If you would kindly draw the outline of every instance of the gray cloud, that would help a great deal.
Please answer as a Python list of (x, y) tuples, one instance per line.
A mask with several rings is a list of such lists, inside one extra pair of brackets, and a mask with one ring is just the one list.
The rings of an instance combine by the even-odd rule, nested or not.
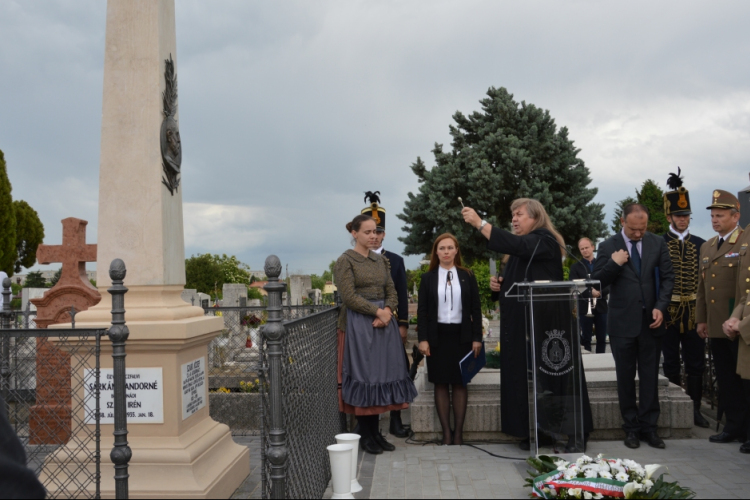
[[(293, 269), (319, 272), (349, 244), (342, 225), (362, 207), (363, 190), (380, 189), (389, 216), (388, 246), (400, 251), (398, 220), (407, 192), (419, 188), (409, 166), (419, 155), (431, 165), (433, 142), (449, 143), (448, 126), (455, 111), (472, 112), (489, 86), (505, 86), (519, 98), (550, 110), (559, 126), (567, 126), (600, 191), (597, 199), (611, 211), (616, 201), (630, 194), (649, 176), (661, 184), (678, 164), (683, 168), (695, 205), (701, 207), (715, 187), (735, 191), (747, 184), (749, 80), (747, 61), (750, 45), (744, 25), (750, 6), (743, 2), (541, 2), (270, 2), (177, 0), (176, 4), (181, 131), (184, 150), (184, 189), (187, 252), (234, 253), (257, 269), (268, 253), (276, 253)], [(91, 239), (95, 239), (105, 14), (104, 1), (0, 2), (0, 148), (5, 151), (16, 198), (24, 198), (40, 211), (51, 243), (60, 239), (59, 220), (72, 215), (90, 220)], [(697, 209), (693, 228), (704, 236), (711, 234), (706, 214)]]

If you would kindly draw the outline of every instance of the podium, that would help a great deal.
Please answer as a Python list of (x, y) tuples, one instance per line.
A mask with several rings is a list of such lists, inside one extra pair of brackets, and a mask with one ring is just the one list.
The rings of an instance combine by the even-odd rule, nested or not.
[(506, 292), (506, 297), (515, 298), (526, 306), (526, 344), (530, 437), (531, 450), (535, 456), (540, 455), (540, 448), (553, 446), (560, 441), (574, 443), (574, 448), (571, 452), (582, 453), (584, 449), (583, 372), (580, 345), (580, 327), (577, 314), (587, 314), (587, 311), (576, 311), (583, 292), (601, 284), (597, 280), (520, 282), (515, 284)]

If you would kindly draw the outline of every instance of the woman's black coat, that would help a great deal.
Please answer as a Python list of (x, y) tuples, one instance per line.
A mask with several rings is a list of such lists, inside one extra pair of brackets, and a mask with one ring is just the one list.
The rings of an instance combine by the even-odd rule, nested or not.
[[(510, 255), (504, 271), (501, 292), (493, 294), (493, 300), (500, 300), (501, 382), (501, 421), (503, 433), (519, 437), (529, 437), (529, 416), (527, 370), (526, 324), (527, 314), (526, 305), (514, 298), (504, 296), (512, 286), (528, 277), (528, 281), (545, 280), (562, 281), (564, 277), (562, 263), (561, 248), (551, 232), (545, 229), (538, 229), (526, 235), (518, 236), (494, 226), (487, 246), (489, 250)], [(583, 381), (585, 432), (589, 432), (593, 429), (587, 389)]]
[[(482, 342), (482, 326), (481, 303), (476, 279), (474, 275), (462, 269), (456, 269), (461, 288), (462, 318), (461, 343)], [(438, 301), (438, 289), (439, 273), (437, 268), (422, 275), (419, 292), (418, 313), (418, 341), (427, 341), (432, 345), (436, 345), (438, 341), (437, 333)]]

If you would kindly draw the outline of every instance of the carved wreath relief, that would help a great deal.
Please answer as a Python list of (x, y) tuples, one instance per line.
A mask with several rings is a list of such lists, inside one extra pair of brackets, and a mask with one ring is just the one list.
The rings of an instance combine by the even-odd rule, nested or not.
[(165, 60), (165, 73), (166, 87), (163, 93), (163, 108), (164, 120), (162, 124), (160, 141), (164, 175), (162, 181), (173, 196), (177, 192), (180, 182), (181, 163), (182, 155), (179, 127), (175, 117), (177, 110), (177, 78), (174, 71), (174, 64), (170, 53), (169, 59)]

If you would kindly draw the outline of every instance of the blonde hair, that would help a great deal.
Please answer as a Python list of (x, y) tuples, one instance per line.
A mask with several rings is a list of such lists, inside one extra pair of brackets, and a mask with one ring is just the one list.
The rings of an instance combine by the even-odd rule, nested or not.
[(533, 231), (542, 228), (546, 229), (551, 232), (561, 246), (560, 250), (562, 255), (565, 255), (564, 246), (565, 248), (565, 242), (563, 237), (557, 230), (552, 222), (543, 205), (538, 200), (527, 198), (520, 198), (513, 201), (511, 205), (511, 213), (513, 213), (519, 208), (525, 206), (529, 217), (533, 219), (535, 222), (531, 230)]

